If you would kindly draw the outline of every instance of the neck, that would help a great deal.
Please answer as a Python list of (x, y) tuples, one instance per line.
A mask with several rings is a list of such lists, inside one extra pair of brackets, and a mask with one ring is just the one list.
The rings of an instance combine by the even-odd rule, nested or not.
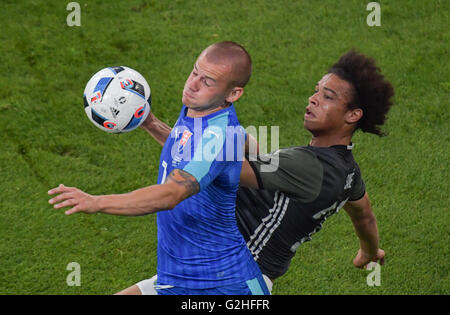
[(323, 147), (327, 147), (335, 145), (348, 145), (351, 143), (351, 139), (352, 139), (351, 135), (341, 136), (343, 135), (329, 135), (325, 136), (317, 135), (313, 135), (312, 137), (309, 145), (312, 146)]
[(218, 106), (216, 105), (200, 108), (188, 108), (188, 110), (186, 114), (187, 117), (196, 118), (203, 117), (223, 109), (230, 106), (232, 104), (228, 103), (226, 103)]

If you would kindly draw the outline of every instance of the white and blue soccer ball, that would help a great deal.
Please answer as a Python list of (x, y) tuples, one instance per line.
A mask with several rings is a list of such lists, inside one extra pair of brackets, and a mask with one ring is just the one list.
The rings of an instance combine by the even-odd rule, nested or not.
[(141, 125), (151, 111), (151, 91), (149, 85), (143, 76), (136, 71), (128, 67), (122, 66), (116, 66), (103, 69), (94, 74), (88, 82), (84, 91), (84, 108), (88, 117), (94, 125), (104, 131), (111, 133), (122, 133), (132, 131)]

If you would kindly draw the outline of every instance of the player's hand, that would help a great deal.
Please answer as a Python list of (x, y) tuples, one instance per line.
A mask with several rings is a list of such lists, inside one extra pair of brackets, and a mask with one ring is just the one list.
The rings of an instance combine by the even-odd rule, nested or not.
[(65, 207), (73, 207), (66, 211), (65, 212), (66, 215), (70, 215), (74, 213), (81, 212), (89, 214), (98, 212), (99, 210), (97, 206), (97, 196), (93, 196), (86, 193), (77, 188), (73, 187), (67, 187), (61, 184), (59, 186), (48, 191), (48, 194), (51, 195), (58, 194), (57, 196), (49, 200), (49, 203), (54, 205), (54, 208), (58, 209)]
[(378, 249), (377, 254), (373, 256), (374, 255), (371, 256), (367, 254), (360, 249), (359, 250), (356, 256), (353, 261), (354, 266), (358, 268), (364, 268), (371, 262), (379, 262), (380, 265), (384, 265), (385, 253), (382, 249)]

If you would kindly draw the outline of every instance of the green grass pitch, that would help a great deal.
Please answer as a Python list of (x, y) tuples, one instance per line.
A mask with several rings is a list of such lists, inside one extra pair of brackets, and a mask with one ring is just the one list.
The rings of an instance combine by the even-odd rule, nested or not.
[[(0, 236), (0, 294), (111, 294), (156, 273), (156, 215), (130, 218), (101, 215), (77, 215), (68, 217), (48, 204), (47, 190), (61, 183), (78, 187), (92, 194), (124, 193), (156, 182), (160, 147), (142, 130), (120, 135), (110, 135), (99, 130), (89, 122), (83, 110), (82, 90), (92, 74), (107, 66), (125, 65), (142, 72), (151, 86), (154, 114), (170, 125), (174, 124), (180, 108), (182, 88), (198, 54), (212, 42), (231, 40), (244, 44), (252, 56), (254, 71), (244, 95), (235, 106), (243, 126), (280, 126), (280, 147), (308, 144), (309, 134), (302, 126), (304, 109), (317, 81), (342, 54), (353, 48), (374, 57), (396, 90), (395, 102), (384, 130), (390, 134), (383, 138), (361, 133), (356, 134), (354, 154), (360, 165), (379, 225), (381, 247), (386, 251), (386, 265), (381, 268), (381, 286), (368, 286), (366, 279), (370, 271), (353, 268), (351, 262), (359, 247), (350, 220), (344, 211), (328, 219), (321, 232), (299, 248), (288, 273), (275, 282), (272, 294), (449, 294), (449, 186), (450, 104), (449, 33), (448, 26), (450, 2), (442, 0), (418, 1), (379, 1), (381, 26), (367, 26), (368, 0), (322, 1), (158, 1), (154, 0), (106, 1), (80, 0), (81, 26), (67, 26), (67, 6), (70, 1), (2, 0), (0, 4)], [(78, 262), (81, 268), (81, 286), (68, 286), (66, 279), (71, 271), (66, 269), (69, 262)]]

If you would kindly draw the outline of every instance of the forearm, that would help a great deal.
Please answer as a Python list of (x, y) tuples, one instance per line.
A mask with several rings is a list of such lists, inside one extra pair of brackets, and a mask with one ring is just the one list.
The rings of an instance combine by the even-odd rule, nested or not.
[(143, 123), (141, 126), (144, 130), (146, 130), (162, 147), (169, 136), (171, 131), (171, 127), (170, 127), (166, 124), (162, 122), (151, 112), (150, 112), (147, 118)]
[(344, 208), (349, 215), (353, 224), (356, 234), (360, 241), (361, 250), (367, 255), (371, 256), (376, 254), (379, 247), (379, 237), (376, 219), (372, 209), (367, 192), (360, 200), (356, 201), (347, 202)]
[(173, 192), (162, 185), (155, 185), (143, 188), (124, 194), (111, 195), (97, 196), (97, 205), (99, 212), (112, 215), (133, 216), (139, 216), (148, 214), (163, 210), (169, 210), (174, 207), (176, 198), (173, 194)]
[(379, 237), (377, 225), (375, 215), (371, 212), (365, 216), (357, 220), (353, 220), (353, 223), (356, 235), (358, 236), (360, 243), (360, 247), (363, 252), (370, 256), (376, 255), (379, 248)]

